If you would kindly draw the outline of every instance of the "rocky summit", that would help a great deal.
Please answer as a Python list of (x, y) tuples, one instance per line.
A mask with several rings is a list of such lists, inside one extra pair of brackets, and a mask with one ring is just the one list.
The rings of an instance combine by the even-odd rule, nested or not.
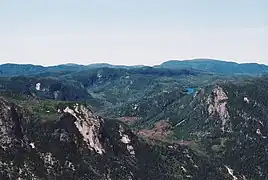
[[(268, 133), (267, 129), (268, 103), (268, 78), (265, 74), (233, 73), (229, 71), (225, 74), (207, 69), (202, 69), (204, 62), (195, 60), (190, 68), (178, 68), (165, 66), (149, 67), (142, 66), (128, 67), (109, 66), (105, 65), (85, 67), (71, 64), (48, 68), (30, 65), (5, 65), (0, 81), (0, 180), (26, 180), (30, 179), (45, 180), (57, 179), (84, 180), (137, 180), (188, 180), (245, 180), (268, 179), (267, 159), (268, 155)], [(227, 63), (228, 67), (239, 65)], [(213, 67), (220, 63), (215, 61)], [(251, 66), (251, 64), (246, 64), (242, 66)]]

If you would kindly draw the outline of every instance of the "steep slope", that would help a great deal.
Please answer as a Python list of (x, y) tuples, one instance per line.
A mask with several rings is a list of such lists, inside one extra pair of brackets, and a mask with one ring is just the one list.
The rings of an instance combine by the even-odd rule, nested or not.
[(44, 109), (40, 109), (38, 113), (33, 109), (35, 105), (25, 101), (16, 101), (19, 106), (0, 98), (0, 131), (1, 135), (0, 142), (0, 179), (108, 179), (198, 179), (232, 179), (224, 166), (210, 162), (204, 157), (196, 154), (188, 148), (176, 145), (167, 145), (163, 144), (147, 143), (136, 136), (128, 129), (121, 124), (115, 121), (107, 121), (93, 114), (92, 111), (85, 106), (80, 104), (72, 103), (67, 104), (54, 102), (53, 108), (48, 111)]
[[(210, 157), (210, 159), (224, 164), (236, 178), (243, 179), (266, 179), (268, 176), (267, 161), (268, 149), (267, 142), (268, 130), (267, 123), (268, 109), (267, 98), (268, 78), (264, 77), (251, 80), (246, 80), (235, 82), (222, 82), (199, 89), (194, 94), (185, 97), (184, 101), (178, 100), (163, 109), (162, 113), (157, 116), (157, 121), (165, 119), (169, 125), (165, 125), (166, 136), (173, 136), (199, 146), (198, 149), (202, 151)], [(144, 135), (144, 132), (151, 132), (143, 130), (141, 135)], [(180, 144), (183, 142), (179, 141), (176, 143)], [(153, 134), (150, 138), (155, 138)], [(149, 121), (144, 121), (145, 124)], [(151, 130), (156, 130), (155, 127)]]

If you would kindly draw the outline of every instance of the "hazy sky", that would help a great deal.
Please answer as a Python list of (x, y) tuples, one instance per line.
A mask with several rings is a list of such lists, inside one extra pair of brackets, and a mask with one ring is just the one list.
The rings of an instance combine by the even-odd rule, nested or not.
[(213, 58), (243, 62), (258, 62), (268, 64), (268, 0), (0, 0), (0, 63), (14, 62), (19, 63), (29, 63), (47, 65), (51, 65), (70, 62), (84, 64), (100, 62), (106, 62), (116, 64), (144, 64), (148, 65), (157, 64), (169, 59)]

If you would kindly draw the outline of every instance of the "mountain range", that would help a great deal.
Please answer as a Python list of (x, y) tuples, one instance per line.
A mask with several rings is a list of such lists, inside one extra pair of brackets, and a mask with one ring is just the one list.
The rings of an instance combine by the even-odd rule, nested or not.
[[(226, 61), (210, 59), (194, 59), (190, 60), (173, 60), (167, 61), (159, 65), (151, 66), (155, 68), (178, 69), (193, 69), (208, 72), (222, 74), (231, 74), (259, 75), (264, 74), (268, 72), (268, 66), (263, 64), (251, 63), (238, 63)], [(114, 65), (106, 63), (100, 63), (85, 65), (71, 64), (73, 63), (59, 65), (55, 66), (46, 66), (48, 67), (38, 65), (24, 64), (12, 64), (4, 64), (0, 65), (0, 72), (2, 76), (23, 75), (37, 74), (43, 72), (48, 72), (71, 71), (78, 71), (91, 69), (102, 68), (122, 68), (129, 69), (147, 67), (142, 65), (131, 66), (121, 65)]]
[(36, 179), (40, 180), (53, 179), (85, 179), (118, 180), (169, 179), (173, 180), (196, 179), (235, 180), (268, 179), (267, 159), (268, 155), (268, 123), (267, 119), (268, 113), (268, 85), (267, 66), (253, 63), (239, 64), (232, 62), (204, 59), (181, 61), (168, 61), (156, 66), (117, 66), (103, 63), (84, 66), (85, 65), (67, 64), (47, 67), (32, 65), (5, 64), (0, 66), (1, 75), (0, 84), (0, 179)]

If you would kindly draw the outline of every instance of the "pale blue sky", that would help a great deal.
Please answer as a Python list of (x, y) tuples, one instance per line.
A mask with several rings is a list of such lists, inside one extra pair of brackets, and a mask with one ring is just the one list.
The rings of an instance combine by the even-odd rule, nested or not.
[(139, 0), (0, 0), (0, 63), (14, 62), (19, 63), (29, 63), (47, 65), (51, 65), (70, 62), (84, 64), (100, 62), (106, 62), (116, 64), (145, 64), (149, 65), (158, 64), (166, 60), (171, 59), (212, 58), (242, 62), (256, 62), (268, 64), (268, 0)]

